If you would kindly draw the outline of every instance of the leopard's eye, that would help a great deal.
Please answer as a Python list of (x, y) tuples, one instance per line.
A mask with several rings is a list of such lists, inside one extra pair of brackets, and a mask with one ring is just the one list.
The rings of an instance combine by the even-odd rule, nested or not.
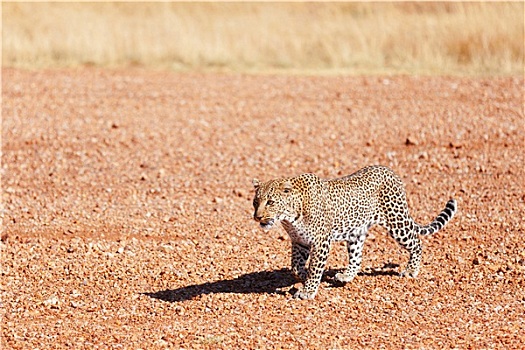
[(267, 203), (267, 205), (271, 205), (270, 206), (274, 204), (274, 201), (272, 200), (268, 200)]

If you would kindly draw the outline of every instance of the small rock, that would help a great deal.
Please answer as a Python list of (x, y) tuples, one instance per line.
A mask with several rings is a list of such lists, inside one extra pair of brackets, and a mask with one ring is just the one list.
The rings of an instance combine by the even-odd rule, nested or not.
[(155, 344), (156, 345), (160, 347), (164, 348), (169, 346), (169, 343), (166, 341), (162, 339), (160, 339), (156, 341)]
[(60, 302), (59, 298), (55, 295), (52, 296), (43, 302), (44, 305), (52, 309), (59, 309), (60, 307)]
[(454, 148), (457, 149), (462, 148), (463, 144), (457, 141), (453, 141), (455, 142), (450, 142), (449, 145), (450, 148)]
[(165, 253), (169, 253), (174, 251), (174, 247), (167, 245), (161, 245), (157, 248), (157, 252), (158, 251)]
[(425, 152), (423, 152), (419, 154), (419, 159), (429, 160), (428, 159), (429, 157), (427, 152), (423, 151)]
[(184, 308), (180, 306), (176, 306), (178, 307), (175, 307), (175, 312), (179, 315), (184, 315), (185, 310), (184, 309)]
[(405, 145), (409, 146), (413, 145), (417, 145), (420, 143), (412, 136), (408, 136), (405, 142)]

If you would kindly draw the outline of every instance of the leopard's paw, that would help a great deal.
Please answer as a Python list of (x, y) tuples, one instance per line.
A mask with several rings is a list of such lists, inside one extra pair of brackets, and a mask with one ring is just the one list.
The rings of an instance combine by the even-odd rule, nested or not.
[(338, 273), (335, 276), (335, 280), (342, 283), (346, 283), (350, 282), (355, 278), (355, 274), (351, 275), (352, 274)]
[(406, 270), (400, 273), (399, 275), (402, 277), (416, 278), (418, 275), (418, 271), (407, 269)]
[(314, 299), (314, 298), (316, 294), (315, 292), (307, 292), (304, 287), (303, 285), (302, 287), (300, 287), (294, 295), (293, 297), (296, 299), (300, 299), (304, 300), (307, 299), (309, 300)]

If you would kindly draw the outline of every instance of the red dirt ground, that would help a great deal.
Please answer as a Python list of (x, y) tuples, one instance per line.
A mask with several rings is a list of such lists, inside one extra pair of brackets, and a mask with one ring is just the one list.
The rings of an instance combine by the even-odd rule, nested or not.
[[(15, 349), (74, 348), (309, 348), (313, 349), (396, 348), (420, 349), (467, 348), (521, 348), (525, 342), (524, 157), (524, 78), (376, 77), (316, 77), (221, 74), (191, 74), (138, 70), (88, 69), (47, 71), (2, 70), (2, 171), (3, 229), (0, 246), (1, 258), (2, 347)], [(332, 283), (334, 274), (346, 264), (344, 244), (334, 244), (325, 277), (315, 301), (294, 300), (288, 290), (295, 285), (289, 273), (289, 241), (281, 227), (265, 234), (252, 219), (252, 177), (263, 180), (309, 172), (331, 178), (349, 174), (370, 163), (391, 166), (405, 181), (412, 215), (418, 222), (427, 224), (452, 196), (458, 200), (459, 214), (443, 231), (424, 239), (424, 264), (417, 280), (396, 276), (409, 257), (381, 228), (373, 228), (364, 248), (363, 271), (354, 281), (343, 286)]]

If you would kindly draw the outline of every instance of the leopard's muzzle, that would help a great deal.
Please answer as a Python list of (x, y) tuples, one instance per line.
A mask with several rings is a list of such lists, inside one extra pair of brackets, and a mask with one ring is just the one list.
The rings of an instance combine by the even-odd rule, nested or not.
[(259, 222), (261, 228), (267, 230), (273, 227), (275, 220), (271, 218), (264, 218), (256, 216), (254, 216), (254, 220), (258, 222)]
[(261, 220), (259, 223), (261, 227), (262, 228), (266, 230), (272, 228), (275, 222), (273, 219), (267, 219), (265, 220)]

